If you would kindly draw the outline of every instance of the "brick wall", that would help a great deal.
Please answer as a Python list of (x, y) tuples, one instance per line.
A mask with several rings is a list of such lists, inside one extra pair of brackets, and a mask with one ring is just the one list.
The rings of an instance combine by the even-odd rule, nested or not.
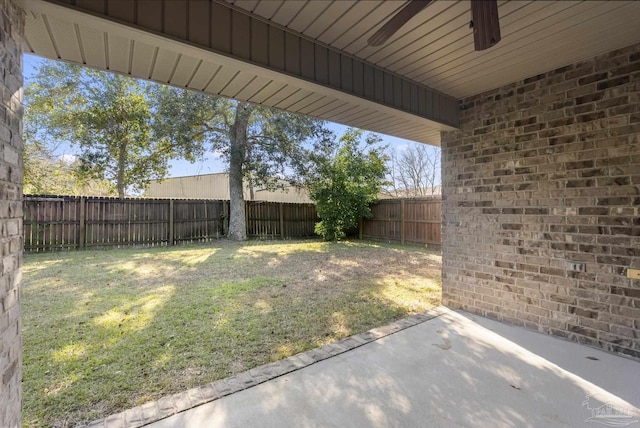
[[(461, 101), (461, 130), (442, 134), (443, 172), (443, 298), (446, 305), (628, 355), (640, 358), (640, 280), (626, 279), (626, 268), (640, 266), (640, 48), (640, 44), (530, 78)], [(569, 260), (586, 262), (586, 273), (567, 271)]]
[(22, 347), (19, 297), (20, 273), (22, 258), (22, 142), (21, 136), (22, 120), (22, 55), (21, 40), (23, 33), (23, 16), (17, 5), (16, 0), (0, 0), (0, 201), (0, 427), (19, 427), (21, 422), (21, 375)]

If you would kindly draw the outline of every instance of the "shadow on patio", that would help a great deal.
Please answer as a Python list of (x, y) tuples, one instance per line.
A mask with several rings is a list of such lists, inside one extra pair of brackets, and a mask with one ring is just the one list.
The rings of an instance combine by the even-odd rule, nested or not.
[(313, 426), (519, 426), (582, 426), (591, 422), (614, 426), (637, 423), (640, 419), (640, 396), (637, 389), (640, 382), (640, 363), (595, 349), (461, 312), (447, 311), (442, 315), (337, 356), (152, 424), (154, 428), (174, 427)]

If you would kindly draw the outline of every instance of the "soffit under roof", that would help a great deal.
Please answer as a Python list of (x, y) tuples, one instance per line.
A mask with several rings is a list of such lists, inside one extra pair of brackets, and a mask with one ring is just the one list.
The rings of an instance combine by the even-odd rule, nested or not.
[[(480, 52), (473, 51), (473, 36), (469, 28), (470, 12), (469, 1), (435, 1), (413, 18), (381, 47), (367, 46), (366, 39), (408, 2), (404, 1), (323, 1), (242, 0), (212, 3), (206, 0), (188, 0), (189, 5), (222, 3), (238, 11), (370, 64), (440, 93), (460, 98), (472, 95), (635, 43), (640, 41), (640, 1), (499, 1), (502, 39), (496, 47)], [(439, 132), (453, 128), (448, 124), (435, 121), (333, 89), (309, 80), (300, 79), (252, 64), (228, 55), (221, 55), (182, 41), (77, 10), (67, 4), (81, 1), (21, 0), (26, 12), (25, 52), (143, 78), (283, 109), (420, 142), (439, 145)], [(135, 5), (167, 3), (135, 0)]]

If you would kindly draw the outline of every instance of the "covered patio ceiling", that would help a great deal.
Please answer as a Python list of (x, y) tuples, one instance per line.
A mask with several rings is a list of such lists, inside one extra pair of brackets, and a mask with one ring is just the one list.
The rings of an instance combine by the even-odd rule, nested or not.
[[(440, 145), (440, 132), (457, 127), (457, 100), (637, 42), (640, 38), (640, 1), (499, 1), (502, 40), (490, 50), (474, 52), (469, 1), (435, 1), (410, 20), (381, 47), (368, 46), (367, 39), (408, 1), (322, 1), (232, 0), (228, 2), (203, 0), (170, 1), (166, 0), (22, 0), (26, 15), (25, 52), (260, 104), (433, 145)], [(280, 43), (281, 52), (273, 47)]]
[(472, 31), (469, 27), (471, 17), (469, 1), (435, 1), (416, 15), (381, 47), (367, 46), (367, 38), (410, 1), (305, 1), (237, 0), (231, 2), (234, 6), (255, 14), (382, 68), (459, 99), (480, 93), (497, 87), (635, 43), (640, 39), (640, 4), (636, 1), (498, 1), (502, 40), (494, 48), (479, 52), (474, 51)]

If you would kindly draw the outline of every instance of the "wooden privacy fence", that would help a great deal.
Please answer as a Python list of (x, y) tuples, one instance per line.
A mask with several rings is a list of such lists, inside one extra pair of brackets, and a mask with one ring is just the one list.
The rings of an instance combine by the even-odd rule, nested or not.
[[(204, 241), (219, 238), (225, 235), (228, 227), (229, 202), (220, 200), (155, 199), (53, 196), (24, 196), (24, 247), (26, 252), (42, 252), (55, 250), (137, 245), (152, 246)], [(441, 199), (419, 199), (383, 200), (371, 207), (374, 217), (362, 221), (360, 228), (360, 238), (418, 244), (441, 245)], [(246, 201), (247, 235), (251, 237), (292, 238), (315, 236), (314, 227), (319, 220), (314, 205), (272, 202)]]
[[(152, 199), (52, 196), (24, 196), (24, 247), (26, 252), (42, 252), (55, 250), (137, 245), (151, 246), (203, 241), (225, 236), (228, 225), (229, 202), (220, 200)], [(314, 204), (295, 204), (272, 202), (246, 201), (247, 235), (254, 237), (268, 237), (291, 238), (314, 236), (314, 224), (318, 221)]]
[(373, 218), (363, 220), (360, 229), (360, 238), (398, 242), (402, 244), (409, 243), (418, 244), (441, 245), (441, 198), (422, 198), (420, 199), (404, 199), (382, 200), (371, 206)]

